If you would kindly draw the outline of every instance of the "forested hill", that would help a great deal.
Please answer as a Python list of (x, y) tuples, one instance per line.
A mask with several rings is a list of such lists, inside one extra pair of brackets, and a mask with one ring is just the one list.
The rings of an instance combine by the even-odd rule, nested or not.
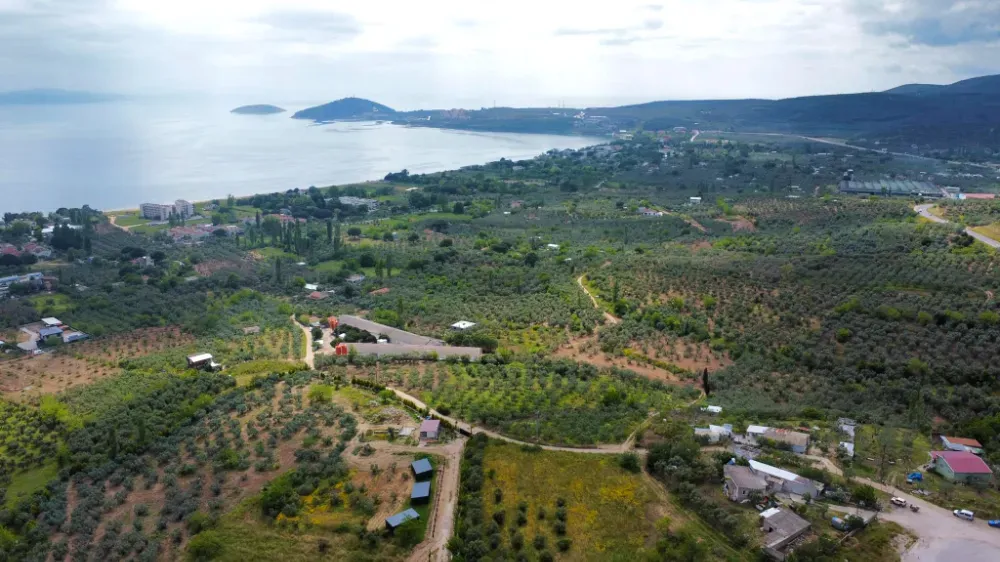
[(396, 114), (395, 110), (389, 107), (373, 101), (361, 98), (349, 97), (299, 111), (292, 115), (292, 118), (319, 121), (329, 121), (345, 119), (390, 119)]
[(234, 114), (253, 115), (264, 115), (280, 113), (284, 112), (286, 110), (277, 106), (266, 104), (257, 104), (253, 105), (248, 105), (237, 107), (230, 111)]

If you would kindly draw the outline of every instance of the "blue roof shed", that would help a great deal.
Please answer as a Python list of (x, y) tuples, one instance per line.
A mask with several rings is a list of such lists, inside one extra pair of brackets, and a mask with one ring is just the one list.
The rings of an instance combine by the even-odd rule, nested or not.
[(419, 480), (429, 478), (433, 475), (433, 468), (429, 460), (425, 458), (415, 461), (410, 465), (415, 477)]
[(424, 503), (429, 502), (431, 485), (429, 481), (422, 482), (415, 482), (411, 494), (411, 502), (416, 503)]
[(46, 338), (50, 336), (59, 335), (63, 333), (62, 329), (58, 327), (50, 327), (46, 328), (42, 328), (39, 332), (40, 338)]
[(386, 519), (386, 527), (391, 530), (398, 527), (407, 521), (414, 519), (419, 519), (419, 515), (415, 510), (411, 508), (390, 517)]

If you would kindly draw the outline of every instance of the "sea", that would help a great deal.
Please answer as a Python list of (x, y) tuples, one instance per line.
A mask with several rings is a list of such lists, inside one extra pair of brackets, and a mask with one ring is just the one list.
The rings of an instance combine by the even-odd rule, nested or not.
[(406, 169), (413, 173), (435, 172), (498, 160), (530, 158), (552, 149), (580, 148), (607, 141), (594, 137), (474, 132), (407, 127), (375, 122), (345, 122), (318, 124), (289, 118), (294, 111), (308, 105), (288, 107), (286, 113), (270, 115), (239, 115), (230, 113), (231, 105), (142, 102), (39, 106), (0, 106), (0, 212), (48, 211), (87, 204), (101, 210), (136, 208), (142, 202), (171, 202), (179, 198), (194, 201), (359, 182), (381, 179), (388, 173)]

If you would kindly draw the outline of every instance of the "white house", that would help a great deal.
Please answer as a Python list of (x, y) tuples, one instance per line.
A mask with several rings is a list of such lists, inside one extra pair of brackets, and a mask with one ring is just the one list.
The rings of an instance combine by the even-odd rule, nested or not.
[(702, 202), (702, 197), (698, 196), (693, 196), (689, 198), (689, 203), (692, 204), (701, 204)]
[(470, 321), (462, 320), (451, 325), (452, 330), (453, 329), (462, 331), (470, 329), (477, 325), (475, 323)]
[(715, 406), (709, 405), (702, 408), (701, 407), (701, 411), (713, 414), (719, 414), (724, 410), (719, 406)]

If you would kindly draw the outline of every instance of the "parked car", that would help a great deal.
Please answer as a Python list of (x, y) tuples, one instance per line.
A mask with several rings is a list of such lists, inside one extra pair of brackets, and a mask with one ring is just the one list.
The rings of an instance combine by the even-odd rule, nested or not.
[(899, 507), (905, 507), (907, 506), (907, 502), (903, 499), (898, 497), (894, 497), (890, 500), (893, 505), (895, 505)]
[(954, 510), (953, 513), (956, 517), (970, 521), (974, 521), (974, 513), (966, 509), (961, 509), (957, 510)]
[(988, 520), (988, 525), (992, 527), (996, 527), (1000, 528), (1000, 520)]

